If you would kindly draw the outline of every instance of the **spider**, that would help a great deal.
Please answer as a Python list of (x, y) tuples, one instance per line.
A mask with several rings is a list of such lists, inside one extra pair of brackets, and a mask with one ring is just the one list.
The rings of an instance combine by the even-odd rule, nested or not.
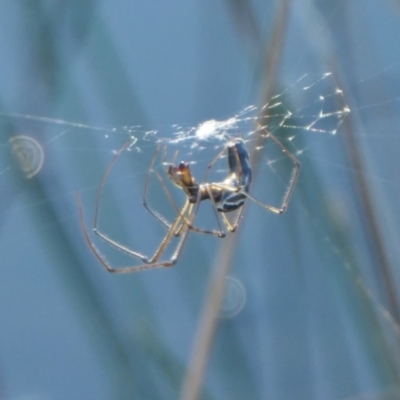
[[(127, 142), (115, 155), (108, 167), (100, 184), (95, 205), (93, 227), (93, 233), (110, 245), (132, 257), (137, 258), (141, 261), (141, 265), (114, 268), (99, 251), (90, 237), (84, 218), (80, 195), (77, 192), (77, 199), (81, 224), (84, 236), (89, 247), (98, 260), (109, 273), (131, 273), (158, 267), (171, 267), (177, 262), (190, 231), (214, 235), (221, 238), (226, 236), (227, 231), (234, 232), (237, 228), (243, 212), (243, 206), (247, 198), (255, 202), (264, 208), (276, 214), (283, 214), (286, 210), (297, 180), (300, 168), (300, 163), (280, 142), (277, 138), (264, 127), (260, 127), (264, 132), (264, 137), (271, 138), (292, 161), (293, 167), (289, 185), (279, 208), (262, 202), (249, 194), (252, 177), (249, 153), (242, 138), (230, 139), (208, 166), (205, 178), (201, 184), (197, 183), (191, 172), (189, 164), (181, 161), (176, 167), (175, 162), (178, 152), (174, 157), (173, 162), (169, 164), (165, 172), (167, 176), (178, 188), (182, 189), (186, 196), (186, 200), (181, 210), (177, 207), (162, 177), (153, 167), (161, 146), (161, 142), (157, 147), (150, 164), (145, 180), (143, 199), (143, 205), (159, 222), (167, 228), (167, 232), (151, 258), (118, 242), (99, 230), (98, 225), (100, 199), (107, 179), (115, 163), (122, 153), (131, 145), (131, 141)], [(149, 178), (151, 172), (155, 173), (168, 199), (178, 214), (175, 220), (171, 223), (147, 204), (147, 197)], [(201, 203), (205, 200), (210, 200), (217, 220), (219, 229), (209, 230), (198, 228), (193, 224)], [(214, 164), (227, 152), (228, 170), (227, 178), (220, 182), (208, 182), (207, 178)], [(171, 258), (167, 260), (161, 260), (162, 255), (174, 237), (179, 239)], [(238, 210), (232, 222), (227, 218), (226, 214)]]

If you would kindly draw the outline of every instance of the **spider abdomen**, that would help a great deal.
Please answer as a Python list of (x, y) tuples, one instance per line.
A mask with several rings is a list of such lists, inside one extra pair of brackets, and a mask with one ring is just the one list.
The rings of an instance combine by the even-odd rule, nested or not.
[(241, 207), (244, 203), (246, 199), (246, 197), (243, 193), (237, 192), (224, 192), (221, 197), (220, 201), (216, 203), (217, 211), (225, 213), (229, 212), (234, 211)]
[(224, 213), (234, 211), (243, 206), (246, 199), (246, 193), (249, 192), (251, 183), (252, 173), (249, 154), (243, 139), (237, 138), (228, 143), (227, 148), (227, 155), (229, 171), (228, 176), (223, 183), (220, 197), (216, 203), (217, 210)]

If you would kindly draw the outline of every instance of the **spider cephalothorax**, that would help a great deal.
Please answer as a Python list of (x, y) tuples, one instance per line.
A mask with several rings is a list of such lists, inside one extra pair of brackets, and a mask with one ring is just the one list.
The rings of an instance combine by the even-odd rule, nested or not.
[(192, 176), (189, 164), (185, 162), (181, 162), (177, 167), (169, 165), (167, 170), (167, 174), (170, 180), (177, 186), (183, 189), (188, 197), (189, 203), (196, 203), (200, 186), (197, 183), (194, 177)]

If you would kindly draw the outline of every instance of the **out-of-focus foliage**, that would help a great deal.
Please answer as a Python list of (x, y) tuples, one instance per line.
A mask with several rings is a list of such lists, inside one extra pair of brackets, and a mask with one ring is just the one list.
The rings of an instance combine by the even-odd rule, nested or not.
[[(190, 392), (203, 399), (399, 399), (400, 322), (398, 309), (400, 220), (398, 210), (400, 58), (397, 50), (400, 32), (400, 5), (395, 1), (318, 0), (286, 1), (181, 1), (165, 3), (150, 1), (17, 1), (0, 3), (0, 321), (0, 399), (176, 399)], [(193, 164), (198, 181), (224, 142), (202, 141), (187, 134), (202, 122), (213, 119), (220, 121), (236, 116), (238, 127), (251, 148), (255, 177), (251, 194), (278, 202), (290, 179), (289, 160), (268, 140), (255, 149), (257, 134), (249, 135), (254, 121), (265, 123), (302, 164), (300, 176), (287, 213), (278, 217), (249, 201), (239, 231), (224, 240), (192, 232), (176, 267), (128, 275), (106, 274), (86, 244), (79, 221), (76, 192), (81, 193), (86, 224), (91, 226), (97, 190), (109, 162), (129, 136), (136, 137), (136, 145), (119, 159), (104, 189), (100, 211), (100, 228), (118, 242), (150, 255), (165, 231), (141, 206), (145, 175), (159, 139), (170, 139), (169, 158), (179, 149), (179, 157)], [(229, 271), (228, 290), (218, 322), (207, 331), (207, 303), (224, 264)], [(149, 202), (171, 220), (176, 214), (154, 178), (149, 186)], [(137, 262), (94, 238), (99, 249), (117, 266)], [(190, 391), (190, 370), (200, 358), (206, 365), (204, 381), (200, 370), (192, 370), (202, 384), (201, 389)], [(198, 226), (215, 224), (215, 217), (206, 203), (197, 219)], [(243, 113), (249, 105), (267, 105), (263, 112)], [(183, 198), (178, 189), (171, 188), (178, 204)], [(227, 173), (223, 162), (214, 173)], [(154, 167), (163, 174), (161, 157)]]

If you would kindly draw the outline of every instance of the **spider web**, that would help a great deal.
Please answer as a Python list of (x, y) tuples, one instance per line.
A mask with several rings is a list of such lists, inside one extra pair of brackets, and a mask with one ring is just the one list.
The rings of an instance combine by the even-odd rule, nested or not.
[[(336, 135), (350, 110), (343, 92), (332, 73), (325, 73), (317, 78), (305, 74), (286, 87), (261, 107), (252, 105), (244, 107), (240, 112), (225, 119), (210, 119), (191, 126), (175, 124), (155, 129), (147, 129), (142, 126), (104, 127), (32, 115), (12, 114), (0, 114), (0, 121), (3, 131), (9, 131), (8, 140), (2, 144), (8, 152), (0, 167), (0, 178), (6, 180), (19, 170), (21, 179), (31, 180), (58, 170), (68, 171), (71, 159), (85, 157), (88, 161), (101, 157), (104, 167), (90, 172), (91, 177), (89, 186), (85, 183), (76, 185), (74, 177), (74, 187), (67, 193), (48, 193), (48, 201), (56, 201), (64, 196), (71, 198), (76, 190), (80, 190), (84, 197), (90, 192), (94, 204), (93, 194), (97, 193), (103, 172), (113, 156), (127, 141), (131, 143), (114, 168), (105, 187), (104, 198), (110, 191), (117, 192), (114, 182), (132, 182), (137, 194), (131, 196), (139, 200), (136, 207), (140, 209), (144, 180), (152, 156), (159, 142), (166, 144), (166, 153), (163, 160), (161, 156), (157, 158), (154, 166), (163, 176), (166, 165), (175, 156), (191, 165), (192, 171), (198, 182), (202, 180), (208, 164), (224, 147), (230, 139), (239, 136), (243, 137), (249, 150), (259, 153), (257, 165), (253, 162), (253, 167), (266, 183), (254, 183), (252, 190), (262, 202), (278, 207), (288, 187), (291, 177), (293, 165), (288, 156), (272, 141), (266, 138), (267, 132), (272, 134), (302, 163), (305, 156), (312, 157), (327, 151), (336, 141)], [(221, 182), (228, 172), (225, 156), (223, 153), (207, 179), (212, 182)], [(149, 183), (149, 191), (154, 199), (165, 198), (158, 181), (153, 176)], [(215, 220), (206, 215), (211, 211), (201, 210), (200, 220), (207, 221), (209, 229), (215, 229)], [(182, 197), (180, 192), (170, 186), (170, 191), (175, 203), (181, 207)], [(160, 210), (167, 213), (167, 220), (173, 220), (176, 212), (172, 207), (167, 212), (162, 201)], [(62, 221), (52, 221), (45, 224), (43, 228), (48, 228)], [(22, 207), (38, 207), (37, 203)], [(267, 139), (260, 143), (261, 135)], [(274, 191), (270, 189), (276, 182)], [(304, 167), (301, 173), (307, 173)], [(19, 211), (18, 206), (13, 212)]]
[[(32, 115), (13, 113), (0, 114), (0, 122), (9, 135), (8, 143), (3, 142), (3, 148), (7, 148), (15, 159), (10, 163), (10, 157), (2, 159), (7, 161), (0, 171), (0, 177), (18, 165), (25, 177), (30, 179), (39, 174), (45, 163), (46, 153), (51, 150), (72, 151), (76, 153), (93, 152), (104, 153), (110, 159), (127, 140), (132, 142), (127, 151), (138, 153), (154, 151), (154, 147), (159, 141), (167, 144), (170, 151), (179, 151), (181, 158), (193, 165), (210, 160), (210, 152), (215, 153), (222, 149), (230, 139), (239, 136), (244, 138), (249, 148), (263, 135), (269, 132), (276, 136), (292, 154), (301, 159), (307, 153), (311, 153), (314, 147), (336, 134), (346, 116), (350, 111), (343, 93), (331, 73), (326, 73), (316, 79), (305, 74), (281, 92), (271, 98), (269, 102), (261, 107), (251, 105), (246, 107), (238, 113), (225, 119), (210, 119), (194, 125), (182, 125), (176, 124), (155, 129), (146, 129), (142, 126), (104, 127)], [(278, 174), (278, 169), (273, 166), (287, 157), (278, 150), (278, 154), (264, 156), (262, 167), (270, 169), (272, 173)], [(70, 144), (83, 135), (97, 140), (96, 148), (88, 149)], [(222, 165), (218, 169), (221, 174), (227, 173), (227, 168)], [(256, 150), (262, 152), (265, 146), (265, 142)]]

